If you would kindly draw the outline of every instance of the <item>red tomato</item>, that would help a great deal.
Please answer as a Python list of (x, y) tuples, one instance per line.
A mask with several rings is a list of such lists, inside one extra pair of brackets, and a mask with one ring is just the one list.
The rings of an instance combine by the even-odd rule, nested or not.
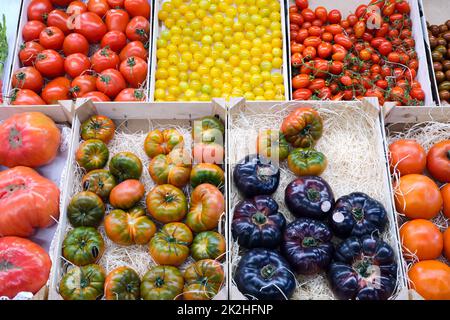
[(380, 28), (376, 31), (375, 36), (376, 37), (385, 37), (389, 31), (389, 24), (387, 23), (382, 23)]
[(323, 42), (321, 43), (320, 43), (317, 49), (318, 56), (321, 58), (325, 59), (331, 56), (333, 47), (332, 48), (332, 44), (328, 42)]
[(328, 19), (329, 23), (334, 24), (339, 24), (342, 18), (341, 14), (339, 10), (333, 9), (335, 10), (331, 10), (328, 14)]
[(85, 3), (81, 1), (72, 1), (69, 5), (66, 10), (66, 13), (69, 15), (77, 15), (82, 13), (87, 12), (87, 7)]
[(63, 7), (67, 6), (73, 1), (71, 0), (49, 0), (54, 4), (52, 5)]
[(24, 26), (22, 30), (22, 35), (23, 39), (25, 42), (29, 41), (38, 40), (41, 32), (43, 30), (47, 27), (46, 26), (43, 22), (36, 20), (31, 20), (33, 21), (28, 21)]
[(123, 8), (124, 6), (124, 0), (107, 0), (108, 3), (111, 8)]
[(390, 41), (386, 40), (381, 43), (378, 48), (379, 53), (383, 55), (383, 56), (387, 56), (388, 54), (392, 52), (393, 48), (392, 43)]
[(355, 13), (355, 14), (358, 19), (362, 17), (366, 14), (367, 10), (367, 5), (362, 4), (364, 5), (359, 5), (356, 10)]
[(412, 98), (420, 101), (424, 101), (425, 99), (425, 95), (424, 91), (420, 88), (412, 88), (410, 92), (411, 99)]
[(45, 102), (38, 94), (31, 90), (27, 89), (15, 89), (12, 93), (10, 100), (11, 105), (43, 105), (47, 104)]
[(142, 16), (149, 20), (150, 16), (150, 5), (147, 0), (125, 0), (124, 2), (124, 6), (126, 10), (130, 15), (132, 17), (138, 16)]
[(309, 5), (308, 0), (295, 0), (295, 3), (298, 8), (302, 10), (308, 8)]
[(311, 98), (312, 94), (312, 93), (309, 89), (303, 88), (302, 88), (295, 90), (293, 93), (293, 99), (296, 100), (308, 100)]
[(328, 76), (327, 75), (327, 73), (329, 69), (329, 62), (326, 60), (320, 59), (316, 59), (314, 62), (314, 68), (313, 73), (315, 76), (320, 78)]
[(427, 158), (427, 168), (430, 173), (433, 177), (435, 179), (442, 182), (449, 183), (450, 181), (450, 140), (443, 140), (433, 145), (433, 147), (428, 151)]
[(74, 23), (74, 27), (75, 31), (81, 34), (91, 43), (99, 43), (107, 31), (107, 28), (100, 17), (96, 14), (92, 12), (87, 12), (77, 15)]
[(297, 52), (293, 54), (291, 58), (291, 62), (292, 66), (297, 67), (299, 67), (303, 62), (303, 55), (300, 53)]
[(330, 42), (333, 41), (333, 34), (332, 34), (329, 32), (324, 32), (322, 35), (322, 40), (326, 42)]
[(47, 21), (47, 25), (49, 26), (53, 26), (58, 28), (66, 35), (70, 33), (71, 31), (68, 26), (68, 21), (69, 17), (64, 11), (57, 9), (55, 9), (48, 14)]
[(96, 77), (92, 75), (85, 74), (77, 77), (72, 80), (71, 84), (71, 88), (70, 90), (72, 94), (75, 98), (80, 97), (81, 97), (87, 93), (91, 92), (96, 90)]
[(297, 53), (302, 53), (305, 47), (303, 44), (301, 44), (294, 42), (295, 43), (291, 43), (291, 52), (292, 54)]
[(121, 61), (122, 61), (132, 56), (137, 56), (145, 60), (147, 60), (148, 54), (148, 50), (145, 48), (143, 43), (139, 41), (132, 41), (127, 44), (121, 51), (119, 56)]
[(299, 43), (303, 43), (305, 39), (309, 36), (309, 34), (307, 30), (308, 29), (300, 29), (297, 34), (297, 36), (295, 40), (296, 41)]
[(107, 12), (105, 17), (105, 21), (108, 31), (116, 30), (117, 31), (125, 32), (128, 22), (129, 24), (130, 18), (128, 14), (125, 10), (119, 9), (112, 9)]
[(137, 16), (133, 18), (132, 18), (126, 27), (126, 34), (127, 38), (131, 41), (136, 41), (138, 40), (144, 42), (148, 41), (150, 29), (150, 25), (149, 21), (145, 18), (141, 16)]
[(331, 90), (329, 87), (324, 87), (316, 91), (316, 93), (319, 99), (323, 100), (327, 100), (331, 98), (332, 95)]
[(146, 81), (148, 68), (146, 61), (138, 57), (130, 57), (125, 60), (121, 62), (119, 70), (125, 79), (132, 88), (139, 88)]
[(336, 34), (334, 37), (334, 41), (338, 44), (342, 45), (344, 48), (348, 50), (348, 49), (352, 48), (353, 44), (349, 37), (343, 34)]
[(292, 24), (296, 26), (302, 25), (304, 21), (303, 17), (300, 13), (294, 12), (293, 13), (289, 13), (289, 19), (291, 26)]
[(106, 69), (99, 74), (96, 83), (97, 89), (111, 98), (115, 98), (122, 90), (126, 88), (126, 84), (125, 80), (122, 75), (118, 70), (114, 69)]
[(68, 56), (75, 53), (81, 53), (85, 55), (89, 55), (89, 43), (86, 38), (82, 35), (77, 33), (72, 33), (68, 35), (67, 35), (63, 43), (63, 51), (66, 56)]
[(406, 14), (410, 13), (410, 6), (408, 2), (409, 1), (397, 1), (395, 5), (395, 9), (400, 13), (406, 13)]
[(64, 34), (59, 28), (55, 27), (48, 27), (41, 31), (39, 38), (39, 42), (44, 48), (48, 49), (59, 50), (62, 48), (65, 37)]
[(353, 27), (354, 33), (357, 39), (358, 38), (362, 38), (366, 30), (366, 23), (363, 21), (358, 21)]
[(308, 27), (308, 32), (310, 36), (316, 36), (320, 37), (321, 36), (323, 32), (321, 27), (315, 26), (314, 25), (309, 28)]
[(326, 85), (326, 84), (325, 80), (320, 78), (315, 78), (317, 79), (312, 80), (308, 88), (310, 90), (314, 93), (318, 90), (319, 90), (325, 87)]
[(354, 26), (358, 21), (358, 17), (354, 14), (350, 14), (347, 16), (347, 20), (350, 26)]
[(308, 8), (301, 10), (301, 14), (305, 22), (311, 22), (315, 20), (316, 18), (314, 11)]
[(307, 47), (309, 46), (317, 48), (319, 44), (321, 44), (322, 41), (321, 41), (320, 37), (314, 36), (310, 36), (304, 40), (303, 45)]
[(127, 88), (121, 91), (116, 97), (114, 101), (144, 101), (146, 97), (145, 95), (145, 91), (143, 89)]
[(110, 8), (107, 1), (105, 0), (89, 0), (87, 4), (88, 11), (96, 14), (100, 17), (102, 18)]
[(64, 77), (58, 77), (48, 83), (44, 88), (41, 94), (42, 99), (48, 104), (57, 104), (59, 100), (68, 100), (71, 98), (70, 91), (70, 80)]
[(38, 43), (33, 41), (29, 41), (21, 45), (19, 53), (19, 58), (21, 62), (24, 66), (30, 66), (34, 65), (37, 55), (45, 49)]
[(326, 31), (332, 33), (330, 34), (336, 35), (343, 32), (343, 28), (338, 24), (329, 24), (331, 25), (327, 25), (325, 28)]
[(403, 88), (396, 86), (392, 88), (390, 92), (390, 99), (392, 99), (394, 101), (402, 101), (403, 97), (404, 99), (405, 92)]
[(292, 78), (292, 85), (294, 89), (305, 88), (309, 86), (310, 82), (310, 76), (306, 74), (298, 74)]
[(117, 53), (118, 53), (125, 47), (127, 43), (127, 39), (125, 34), (123, 32), (119, 31), (108, 31), (102, 39), (101, 43), (101, 47), (103, 48), (107, 46), (113, 51)]
[(315, 58), (317, 54), (317, 52), (315, 48), (311, 46), (307, 46), (303, 51), (303, 53), (304, 59), (309, 60), (311, 60)]
[(57, 51), (50, 49), (44, 50), (37, 55), (35, 65), (36, 69), (46, 78), (53, 78), (58, 77), (64, 75), (64, 59)]
[(38, 20), (45, 23), (45, 19), (49, 13), (53, 10), (53, 6), (51, 2), (48, 0), (32, 0), (29, 4), (27, 10), (27, 14), (28, 20)]
[[(450, 183), (448, 183), (441, 188), (441, 193), (443, 200), (443, 210), (442, 212), (447, 219), (450, 219)], [(450, 226), (445, 233), (449, 235), (445, 237), (448, 239), (448, 246), (446, 250), (446, 256), (450, 261)]]
[(423, 219), (414, 219), (403, 224), (400, 229), (400, 237), (402, 245), (404, 257), (409, 260), (416, 258), (420, 261), (436, 259), (441, 255), (444, 243), (443, 236), (441, 232), (433, 222)]
[(100, 49), (92, 55), (91, 60), (93, 70), (94, 70), (98, 73), (102, 72), (103, 70), (110, 69), (118, 69), (120, 62), (119, 56), (113, 51), (107, 47)]
[(348, 76), (343, 76), (339, 78), (340, 82), (345, 86), (349, 86), (352, 85), (352, 79)]
[(98, 91), (91, 91), (93, 92), (89, 92), (83, 95), (82, 98), (88, 98), (95, 102), (102, 102), (111, 101), (109, 97), (103, 93)]
[(298, 9), (296, 5), (294, 4), (295, 5), (290, 5), (289, 9), (289, 13), (294, 12), (298, 12)]
[(386, 80), (380, 79), (381, 80), (377, 80), (375, 84), (380, 88), (385, 90), (385, 88), (386, 90), (388, 86), (388, 82)]
[(337, 75), (341, 73), (342, 71), (344, 66), (343, 62), (339, 61), (332, 61), (329, 68), (330, 73)]
[(23, 67), (14, 72), (12, 79), (12, 88), (28, 89), (38, 93), (41, 91), (44, 84), (44, 80), (38, 70), (33, 67)]
[(64, 64), (65, 68), (65, 72), (71, 77), (74, 78), (80, 75), (84, 72), (90, 69), (91, 65), (91, 63), (89, 59), (86, 55), (80, 53), (76, 53), (70, 55), (66, 57)]
[(426, 155), (425, 151), (419, 143), (414, 140), (401, 139), (394, 142), (389, 145), (389, 160), (391, 173), (394, 173), (394, 170), (398, 171), (401, 176), (409, 174), (421, 174), (424, 170), (426, 166)]

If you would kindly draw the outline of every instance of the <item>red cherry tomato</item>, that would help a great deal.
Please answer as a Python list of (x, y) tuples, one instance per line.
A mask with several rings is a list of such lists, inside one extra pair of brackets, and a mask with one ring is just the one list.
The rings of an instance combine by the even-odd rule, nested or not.
[(295, 3), (297, 7), (301, 10), (308, 8), (309, 4), (308, 5), (308, 0), (296, 0)]
[(410, 13), (410, 6), (408, 2), (409, 1), (397, 1), (395, 5), (395, 9), (400, 13), (406, 14)]
[(119, 56), (113, 51), (107, 47), (100, 49), (93, 54), (91, 58), (92, 67), (95, 72), (99, 73), (107, 69), (118, 69), (120, 62)]
[(301, 14), (305, 22), (311, 22), (315, 20), (316, 18), (314, 11), (308, 8), (301, 10)]
[(329, 72), (335, 75), (336, 75), (340, 74), (343, 70), (344, 65), (343, 62), (339, 61), (332, 61), (329, 68)]
[(307, 46), (303, 51), (303, 55), (305, 60), (311, 60), (315, 58), (317, 54), (317, 50), (313, 47), (311, 46)]
[(315, 78), (317, 79), (313, 79), (308, 87), (308, 89), (312, 91), (314, 93), (319, 90), (325, 87), (326, 86), (326, 82), (324, 79), (320, 78)]
[(306, 74), (298, 74), (292, 78), (292, 85), (294, 89), (307, 88), (310, 84), (310, 76)]
[(304, 20), (303, 16), (299, 13), (295, 12), (291, 13), (289, 13), (289, 20), (291, 25), (293, 25), (298, 26), (303, 24)]
[(111, 8), (123, 8), (124, 6), (124, 0), (107, 0), (108, 3)]
[(328, 21), (332, 24), (337, 24), (341, 22), (342, 16), (339, 10), (333, 9), (335, 10), (331, 10), (328, 14)]
[(332, 44), (328, 42), (321, 42), (317, 48), (317, 52), (319, 57), (325, 59), (331, 56), (333, 47), (332, 48)]
[(334, 37), (334, 41), (338, 44), (342, 45), (345, 49), (349, 50), (353, 45), (352, 41), (349, 38), (349, 37), (343, 34), (336, 34)]
[(70, 77), (74, 78), (80, 75), (84, 72), (90, 69), (91, 65), (91, 63), (89, 59), (86, 55), (80, 53), (77, 53), (67, 56), (64, 63), (65, 71)]
[(420, 101), (424, 101), (425, 99), (425, 95), (424, 91), (420, 88), (412, 88), (410, 92), (411, 99), (412, 98)]
[(43, 30), (47, 27), (46, 26), (43, 22), (36, 20), (31, 20), (33, 21), (28, 21), (24, 26), (22, 30), (22, 35), (23, 39), (25, 42), (29, 41), (38, 40), (41, 32)]
[(46, 78), (53, 78), (58, 77), (64, 75), (64, 59), (57, 51), (50, 49), (44, 50), (37, 55), (35, 65), (36, 69)]
[(126, 88), (126, 84), (125, 80), (122, 75), (118, 70), (114, 69), (106, 69), (99, 74), (96, 83), (97, 89), (101, 92), (105, 94), (112, 99), (116, 97), (122, 90)]
[(363, 21), (358, 21), (353, 27), (354, 33), (357, 39), (358, 38), (362, 38), (366, 30), (366, 23)]
[(308, 100), (311, 98), (312, 94), (312, 93), (309, 89), (301, 88), (296, 90), (293, 93), (293, 99), (296, 100)]
[(384, 56), (388, 56), (388, 54), (392, 52), (393, 48), (392, 43), (390, 41), (386, 40), (381, 43), (378, 48), (379, 53), (383, 55)]
[(327, 10), (326, 8), (322, 6), (317, 6), (315, 10), (315, 14), (316, 18), (321, 20), (324, 24), (327, 20), (328, 16)]

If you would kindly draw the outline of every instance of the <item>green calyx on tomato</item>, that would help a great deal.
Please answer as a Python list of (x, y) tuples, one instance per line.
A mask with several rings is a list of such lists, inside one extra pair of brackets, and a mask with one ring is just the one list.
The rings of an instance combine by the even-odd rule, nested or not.
[(224, 187), (225, 180), (224, 171), (220, 167), (215, 164), (205, 163), (201, 163), (196, 165), (192, 168), (190, 176), (191, 186), (194, 188), (203, 183), (208, 183), (220, 188)]
[(106, 145), (103, 141), (96, 139), (89, 139), (91, 140), (84, 141), (79, 147), (76, 153), (76, 160), (78, 164), (88, 172), (97, 169), (102, 169), (106, 164), (109, 158), (109, 151)]
[(77, 194), (72, 198), (70, 202), (67, 210), (68, 218), (72, 226), (77, 227), (83, 226), (92, 227), (98, 227), (103, 219), (105, 212), (105, 207), (103, 202), (99, 196), (92, 192), (88, 191), (84, 191)]
[(63, 242), (63, 257), (77, 266), (82, 266), (97, 262), (104, 252), (104, 241), (101, 235), (95, 228), (89, 227), (79, 227), (69, 231), (66, 236)]
[(159, 265), (151, 268), (144, 276), (141, 283), (141, 297), (145, 300), (172, 300), (177, 298), (182, 293), (184, 284), (184, 279), (182, 274), (176, 267), (164, 265)]
[(94, 264), (72, 268), (64, 275), (60, 282), (59, 291), (64, 300), (95, 300), (102, 296), (104, 291), (105, 273), (101, 266)]
[(102, 140), (104, 143), (108, 143), (114, 136), (115, 132), (115, 125), (113, 121), (105, 116), (101, 115), (93, 115), (89, 119), (82, 123), (81, 128), (81, 136), (83, 140), (96, 139)]
[(299, 108), (290, 113), (283, 121), (281, 128), (281, 131), (284, 135), (287, 141), (291, 143), (293, 147), (300, 148), (305, 148), (312, 147), (321, 136), (323, 129), (323, 121), (318, 112), (313, 109), (308, 107)]
[(292, 150), (288, 157), (288, 166), (291, 171), (295, 174), (299, 176), (312, 175), (317, 176), (323, 173), (326, 168), (327, 164), (327, 160), (324, 154), (320, 152), (313, 149), (307, 148), (298, 148), (293, 150)]
[(109, 165), (109, 169), (112, 174), (117, 178), (119, 182), (130, 179), (134, 179), (139, 180), (141, 176), (143, 167), (141, 160), (137, 156), (132, 153), (128, 152), (120, 152), (113, 156), (110, 161)]
[(147, 195), (146, 200), (147, 209), (150, 215), (157, 220), (164, 223), (178, 221), (182, 220), (187, 213), (188, 209), (186, 197), (181, 189), (168, 184), (165, 184), (154, 187)]
[(101, 169), (91, 171), (84, 176), (83, 175), (82, 184), (84, 190), (93, 192), (99, 196), (103, 199), (107, 199), (109, 196), (113, 188), (117, 185), (115, 177), (107, 170)]
[(223, 236), (217, 232), (213, 231), (206, 231), (204, 232), (198, 233), (195, 237), (191, 246), (191, 255), (196, 261), (204, 259), (220, 259), (224, 254), (226, 249), (226, 245), (225, 240)]

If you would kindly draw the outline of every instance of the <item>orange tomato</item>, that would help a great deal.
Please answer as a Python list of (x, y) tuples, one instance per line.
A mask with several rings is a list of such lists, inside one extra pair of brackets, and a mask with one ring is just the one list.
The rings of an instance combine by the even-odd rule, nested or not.
[(112, 189), (109, 197), (110, 203), (114, 208), (125, 209), (129, 209), (133, 207), (144, 195), (145, 191), (144, 185), (139, 181), (134, 179), (130, 179), (122, 182)]
[(450, 259), (450, 227), (448, 228), (447, 228), (443, 235), (444, 241), (444, 255), (449, 261)]
[(448, 184), (447, 184), (441, 188), (441, 193), (443, 200), (443, 213), (446, 218), (450, 219), (450, 183)]
[(446, 265), (446, 264), (436, 260), (425, 260), (417, 263), (409, 270), (408, 275), (412, 283), (411, 288), (416, 290), (421, 296), (427, 300), (450, 300), (450, 267)]
[(394, 187), (396, 191), (395, 198), (395, 203), (397, 211), (411, 219), (432, 219), (440, 212), (443, 202), (442, 196), (438, 187), (435, 182), (426, 176), (418, 174), (410, 174), (401, 177), (398, 182), (395, 183)]
[(400, 227), (400, 234), (403, 250), (403, 254), (406, 259), (411, 259), (415, 256), (420, 260), (429, 260), (438, 258), (441, 254), (444, 244), (443, 235), (435, 224), (425, 219), (416, 219), (407, 222)]
[(394, 169), (399, 171), (400, 175), (415, 174), (421, 174), (424, 170), (426, 166), (426, 153), (420, 144), (413, 140), (403, 139), (394, 142), (389, 145), (389, 157), (390, 167), (391, 173), (394, 173)]
[(442, 182), (450, 182), (450, 140), (445, 140), (435, 144), (429, 151), (427, 157), (427, 168), (433, 177), (433, 178)]

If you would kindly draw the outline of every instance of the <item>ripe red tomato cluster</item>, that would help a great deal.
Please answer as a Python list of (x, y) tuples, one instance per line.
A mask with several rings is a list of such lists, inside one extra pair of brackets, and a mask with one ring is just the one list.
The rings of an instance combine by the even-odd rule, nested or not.
[(22, 30), (23, 43), (19, 52), (19, 57), (22, 67), (14, 72), (12, 80), (13, 91), (10, 104), (17, 105), (53, 104), (58, 101), (81, 97), (90, 98), (94, 101), (141, 101), (145, 99), (145, 91), (143, 87), (147, 79), (148, 63), (148, 47), (150, 35), (150, 5), (148, 0), (90, 0), (85, 2), (68, 0), (32, 0), (27, 9), (28, 20)]
[(408, 1), (396, 0), (373, 0), (367, 5), (361, 5), (344, 19), (340, 11), (336, 10), (327, 11), (325, 7), (310, 8), (307, 0), (295, 0), (296, 4), (289, 7), (291, 61), (293, 73), (292, 83), (293, 99), (298, 100), (320, 99), (343, 100), (360, 99), (364, 97), (377, 97), (382, 105), (386, 101), (393, 101), (400, 105), (423, 105), (425, 96), (419, 82), (415, 80), (419, 64), (411, 29), (410, 8)]

